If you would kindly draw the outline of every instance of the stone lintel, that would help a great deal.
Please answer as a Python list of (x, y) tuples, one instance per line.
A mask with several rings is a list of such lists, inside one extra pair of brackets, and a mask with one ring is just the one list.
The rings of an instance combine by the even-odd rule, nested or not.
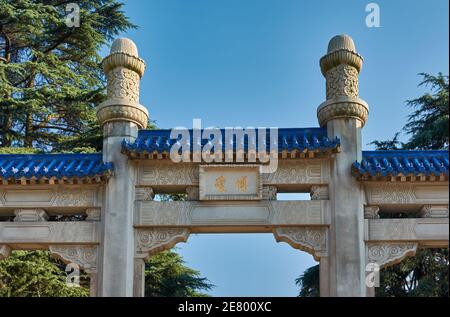
[(148, 201), (136, 202), (136, 227), (164, 227), (185, 226), (196, 227), (205, 229), (216, 227), (232, 227), (236, 229), (232, 232), (238, 232), (239, 228), (260, 227), (272, 227), (282, 225), (329, 225), (329, 202), (324, 200), (319, 201), (280, 201), (240, 202), (204, 202), (182, 201), (163, 202), (159, 201)]
[(29, 222), (25, 223), (15, 222), (0, 222), (0, 239), (1, 243), (21, 245), (21, 246), (34, 245), (67, 244), (83, 244), (93, 245), (99, 243), (99, 224), (92, 222), (84, 222), (37, 222), (33, 223)]
[(424, 247), (448, 247), (449, 233), (449, 218), (408, 218), (404, 219), (365, 219), (365, 240), (367, 243), (388, 242), (415, 242)]

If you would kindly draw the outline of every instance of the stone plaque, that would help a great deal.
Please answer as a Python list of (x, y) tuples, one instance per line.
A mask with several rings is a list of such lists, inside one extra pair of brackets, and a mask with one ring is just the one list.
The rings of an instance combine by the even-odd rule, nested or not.
[(262, 191), (261, 168), (259, 165), (205, 165), (200, 166), (199, 177), (199, 186), (200, 190), (199, 197), (200, 200), (262, 200)]

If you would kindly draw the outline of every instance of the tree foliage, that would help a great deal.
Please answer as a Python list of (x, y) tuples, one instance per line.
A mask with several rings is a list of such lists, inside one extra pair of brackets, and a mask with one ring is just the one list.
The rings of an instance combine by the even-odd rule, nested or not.
[(404, 129), (411, 137), (404, 147), (407, 149), (448, 149), (449, 141), (449, 76), (445, 76), (441, 73), (435, 76), (426, 73), (422, 73), (423, 79), (419, 86), (425, 85), (431, 87), (431, 92), (412, 100), (408, 100), (407, 104), (414, 109), (413, 113), (409, 116), (409, 120)]
[[(407, 105), (414, 109), (408, 120), (404, 130), (411, 137), (405, 144), (398, 140), (400, 133), (396, 133), (393, 139), (369, 143), (375, 146), (377, 150), (389, 150), (412, 149), (422, 150), (443, 149), (448, 149), (449, 143), (449, 77), (441, 74), (434, 76), (429, 74), (421, 73), (423, 79), (419, 86), (425, 85), (430, 87), (431, 91), (415, 99), (407, 100)], [(407, 258), (398, 264), (381, 270), (380, 279), (380, 287), (376, 289), (376, 296), (383, 297), (417, 297), (421, 296), (432, 297), (449, 297), (449, 282), (448, 278), (449, 268), (449, 254), (448, 249), (419, 249), (414, 257)], [(315, 266), (307, 270), (295, 281), (300, 288), (300, 296), (319, 296), (319, 267)], [(396, 218), (408, 216), (403, 214), (395, 214)], [(389, 218), (395, 215), (384, 215)]]
[(1, 147), (19, 146), (63, 150), (89, 145), (99, 149), (101, 145), (101, 131), (96, 121), (94, 107), (104, 99), (104, 76), (101, 69), (98, 52), (102, 45), (119, 33), (133, 27), (121, 10), (122, 5), (115, 0), (85, 0), (76, 2), (80, 8), (80, 27), (70, 27), (66, 25), (66, 9), (67, 1), (57, 0), (0, 0), (0, 141)]
[(319, 271), (320, 267), (321, 266), (316, 265), (304, 270), (306, 271), (295, 280), (296, 284), (300, 289), (299, 297), (319, 297), (320, 295)]
[(145, 297), (193, 297), (208, 296), (200, 291), (207, 291), (212, 289), (213, 285), (209, 282), (207, 278), (201, 277), (200, 272), (192, 269), (184, 265), (184, 262), (180, 255), (172, 251), (165, 251), (151, 257), (146, 263), (145, 276)]
[(80, 281), (80, 287), (69, 286), (66, 282), (65, 264), (51, 256), (48, 251), (14, 251), (7, 259), (0, 261), (0, 297), (84, 297), (89, 295), (88, 282), (85, 276)]

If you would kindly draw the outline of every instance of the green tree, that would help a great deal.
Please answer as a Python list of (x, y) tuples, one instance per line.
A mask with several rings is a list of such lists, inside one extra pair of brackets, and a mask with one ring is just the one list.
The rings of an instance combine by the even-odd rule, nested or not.
[(101, 147), (101, 130), (96, 121), (94, 106), (104, 99), (104, 77), (100, 64), (99, 49), (121, 31), (134, 27), (121, 10), (122, 5), (115, 0), (88, 0), (76, 1), (80, 8), (80, 27), (70, 27), (66, 25), (66, 6), (69, 1), (55, 0), (0, 0), (0, 147), (15, 146), (49, 148), (60, 150), (70, 149), (74, 147), (93, 146), (98, 149)]
[(309, 268), (301, 275), (295, 280), (296, 284), (300, 289), (299, 297), (317, 297), (320, 295), (319, 272), (320, 268), (318, 264)]
[(449, 76), (445, 76), (441, 73), (435, 76), (421, 72), (423, 79), (419, 86), (425, 85), (431, 87), (431, 92), (412, 100), (407, 101), (408, 105), (414, 109), (413, 113), (409, 116), (409, 120), (404, 129), (411, 137), (403, 148), (410, 149), (448, 149), (449, 141)]
[(65, 264), (54, 258), (47, 251), (14, 251), (7, 259), (0, 261), (0, 297), (84, 297), (89, 295), (88, 282), (85, 275), (80, 275), (80, 287), (71, 287), (66, 283)]
[[(406, 144), (399, 141), (400, 133), (396, 133), (393, 139), (369, 143), (375, 146), (377, 150), (388, 150), (411, 149), (421, 150), (448, 149), (449, 143), (449, 77), (441, 74), (434, 76), (429, 74), (421, 73), (423, 79), (419, 86), (425, 85), (430, 87), (431, 91), (415, 99), (407, 101), (407, 105), (414, 109), (413, 113), (408, 117), (408, 121), (403, 129), (410, 137)], [(382, 270), (380, 276), (380, 287), (376, 289), (376, 296), (382, 297), (393, 296), (397, 297), (420, 296), (449, 297), (449, 254), (448, 249), (419, 249), (414, 257), (407, 258), (400, 263)], [(307, 270), (295, 281), (300, 288), (300, 296), (318, 296), (319, 280), (319, 267), (315, 266)], [(400, 214), (380, 215), (386, 217), (403, 217), (408, 215)]]
[(145, 277), (145, 297), (202, 297), (207, 295), (199, 291), (210, 291), (214, 286), (206, 278), (202, 277), (199, 272), (185, 266), (183, 260), (180, 255), (172, 251), (164, 251), (153, 256), (146, 262)]

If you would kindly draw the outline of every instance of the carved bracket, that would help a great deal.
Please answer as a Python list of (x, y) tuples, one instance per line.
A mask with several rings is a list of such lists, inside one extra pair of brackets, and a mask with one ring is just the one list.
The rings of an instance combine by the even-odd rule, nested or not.
[(199, 187), (197, 186), (188, 186), (186, 187), (187, 199), (189, 201), (198, 201), (199, 199)]
[(186, 242), (189, 236), (189, 230), (185, 228), (150, 228), (140, 229), (140, 228), (135, 230), (135, 258), (146, 258), (151, 255), (171, 248), (180, 242)]
[(413, 256), (416, 254), (418, 243), (410, 242), (384, 242), (380, 243), (368, 243), (366, 246), (366, 263), (374, 263), (378, 264), (381, 268), (391, 266), (396, 264), (400, 262), (405, 258), (409, 256)]
[(96, 246), (87, 246), (65, 245), (50, 245), (49, 249), (51, 253), (59, 258), (63, 261), (67, 263), (74, 263), (78, 265), (82, 268), (88, 273), (97, 273), (97, 264), (98, 250)]
[(86, 209), (86, 214), (87, 216), (86, 221), (100, 221), (101, 219), (101, 208), (90, 208)]
[(277, 187), (272, 185), (268, 185), (263, 187), (263, 193), (262, 191), (263, 199), (266, 200), (277, 200)]
[(45, 210), (41, 209), (16, 209), (14, 212), (15, 216), (14, 221), (17, 222), (31, 222), (48, 221), (49, 218)]
[(449, 206), (447, 205), (424, 205), (422, 209), (421, 210), (420, 214), (422, 218), (448, 218), (449, 216)]
[(379, 214), (379, 210), (380, 210), (379, 206), (364, 206), (364, 218), (367, 219), (378, 219), (380, 218)]
[(326, 185), (321, 185), (319, 186), (315, 185), (311, 187), (310, 196), (311, 196), (311, 200), (327, 200), (329, 199), (329, 195), (328, 186)]
[(0, 245), (0, 260), (2, 260), (6, 258), (10, 255), (11, 251), (11, 248), (7, 245)]
[(317, 262), (322, 257), (328, 256), (328, 228), (324, 227), (283, 227), (274, 229), (273, 233), (277, 242), (285, 242), (297, 249), (310, 253), (314, 258)]
[(136, 187), (135, 190), (135, 200), (138, 201), (151, 201), (153, 200), (155, 195), (152, 187)]

